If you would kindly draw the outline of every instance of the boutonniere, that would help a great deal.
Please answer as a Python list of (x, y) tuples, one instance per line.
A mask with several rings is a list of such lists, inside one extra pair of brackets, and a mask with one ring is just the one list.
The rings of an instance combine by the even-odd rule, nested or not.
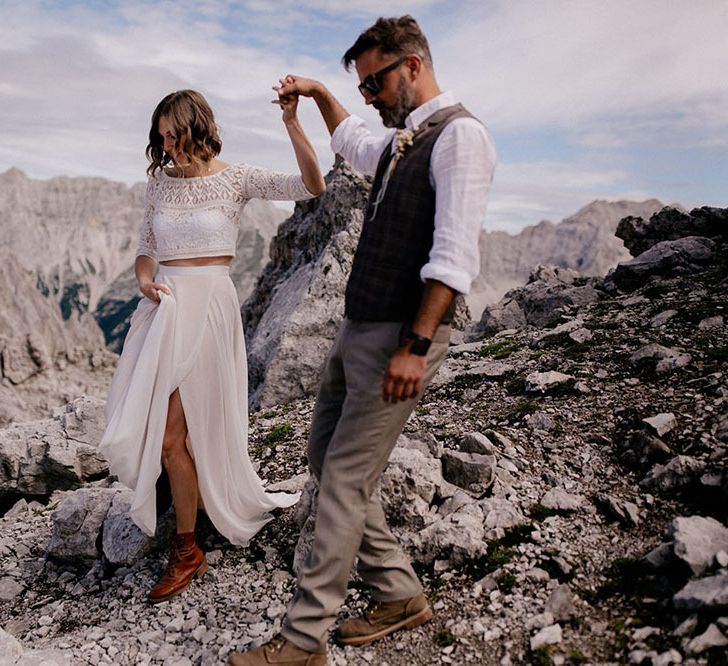
[(376, 215), (379, 205), (384, 197), (390, 177), (399, 161), (403, 156), (407, 147), (413, 145), (414, 135), (414, 131), (406, 129), (397, 129), (395, 137), (395, 148), (394, 153), (388, 165), (382, 180), (378, 193), (374, 202), (370, 219), (374, 219)]

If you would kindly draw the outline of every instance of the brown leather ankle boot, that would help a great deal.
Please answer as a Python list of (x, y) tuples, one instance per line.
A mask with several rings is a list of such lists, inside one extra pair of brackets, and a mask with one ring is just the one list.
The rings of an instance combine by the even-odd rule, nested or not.
[(158, 582), (149, 593), (148, 598), (153, 603), (158, 603), (182, 593), (190, 584), (193, 577), (203, 575), (207, 570), (207, 565), (204, 554), (195, 543), (194, 532), (175, 534), (172, 542), (168, 561), (164, 573)]

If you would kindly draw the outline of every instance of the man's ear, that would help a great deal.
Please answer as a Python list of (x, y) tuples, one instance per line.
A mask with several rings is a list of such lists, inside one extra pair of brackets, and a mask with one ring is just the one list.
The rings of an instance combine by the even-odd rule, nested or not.
[(422, 72), (422, 69), (424, 65), (422, 60), (419, 55), (415, 54), (410, 54), (407, 59), (406, 64), (406, 68), (409, 73), (410, 79), (413, 82), (417, 80)]

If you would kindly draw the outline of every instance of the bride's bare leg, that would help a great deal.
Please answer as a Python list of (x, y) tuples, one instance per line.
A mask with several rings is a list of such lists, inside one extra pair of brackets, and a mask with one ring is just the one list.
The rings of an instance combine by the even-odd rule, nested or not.
[(179, 391), (175, 390), (170, 396), (168, 412), (162, 452), (162, 462), (168, 474), (176, 516), (177, 534), (194, 532), (198, 501), (198, 482), (194, 462), (190, 456), (185, 443), (188, 430)]

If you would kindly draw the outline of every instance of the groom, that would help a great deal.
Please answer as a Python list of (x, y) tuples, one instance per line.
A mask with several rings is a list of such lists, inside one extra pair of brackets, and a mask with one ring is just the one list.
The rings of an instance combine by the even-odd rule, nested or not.
[(298, 589), (288, 609), (281, 635), (250, 652), (231, 654), (228, 663), (237, 666), (325, 666), (327, 634), (346, 595), (349, 572), (356, 561), (361, 579), (372, 588), (372, 602), (360, 617), (341, 623), (335, 635), (340, 643), (361, 646), (400, 629), (418, 626), (432, 618), (432, 611), (414, 571), (388, 526), (375, 489), (398, 437), (424, 389), (446, 356), (456, 294), (466, 294), (479, 271), (478, 239), (483, 223), (496, 154), (488, 131), (449, 92), (441, 93), (435, 78), (427, 40), (414, 19), (408, 16), (380, 20), (361, 34), (342, 59), (347, 71), (353, 62), (365, 103), (376, 108), (389, 132), (381, 139), (371, 134), (361, 119), (348, 113), (321, 82), (294, 76), (287, 77), (278, 94), (313, 97), (332, 135), (331, 146), (358, 170), (375, 176), (346, 293), (344, 319), (325, 366), (314, 413), (308, 447), (309, 465), (319, 482), (318, 508), (312, 550), (299, 576)]

